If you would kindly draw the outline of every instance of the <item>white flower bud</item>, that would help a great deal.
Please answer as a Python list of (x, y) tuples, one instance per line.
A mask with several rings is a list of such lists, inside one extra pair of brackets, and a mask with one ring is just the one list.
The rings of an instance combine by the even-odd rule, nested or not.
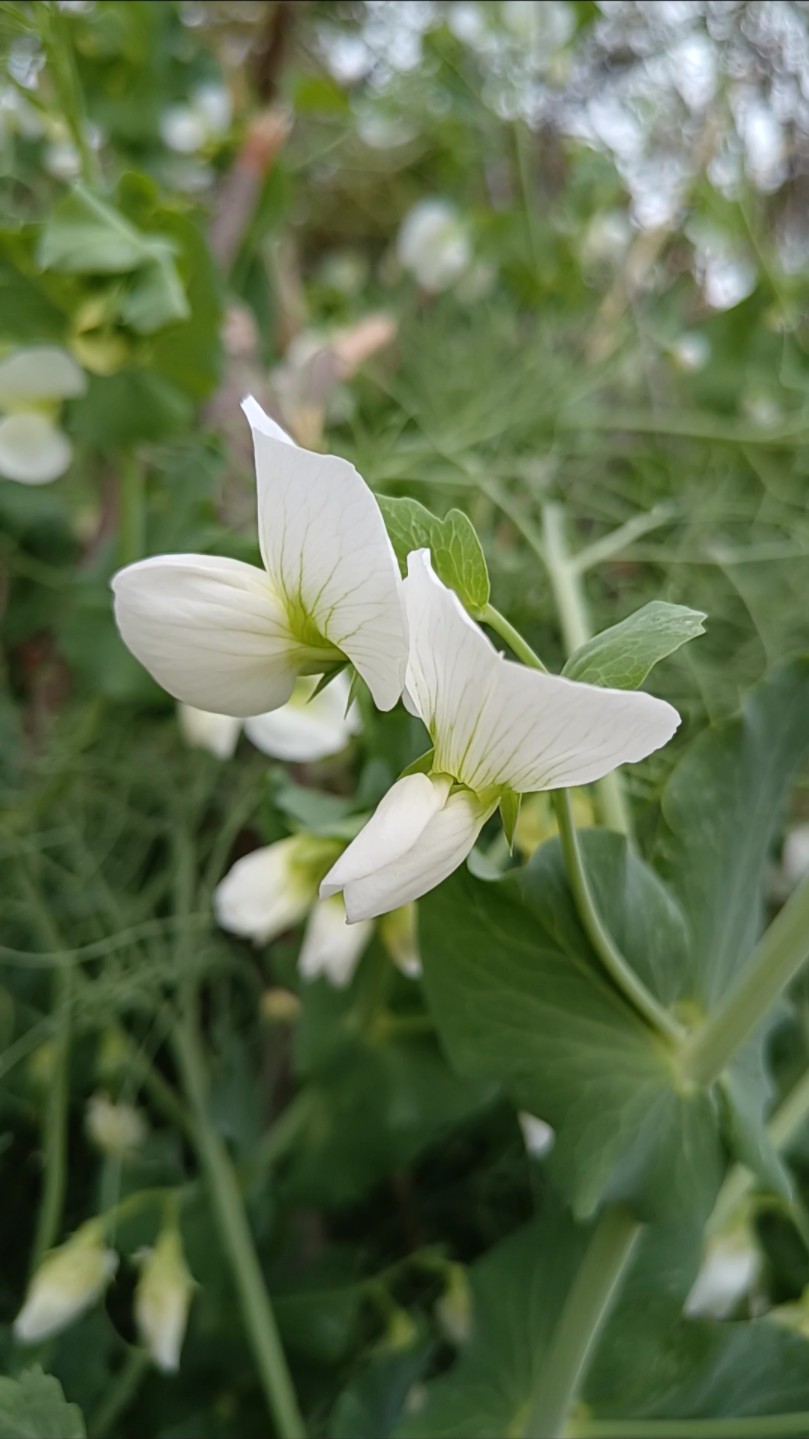
[(148, 1132), (148, 1127), (141, 1111), (127, 1103), (114, 1103), (105, 1094), (95, 1094), (90, 1099), (87, 1106), (85, 1124), (87, 1135), (102, 1153), (121, 1158), (130, 1155), (142, 1145)]
[(146, 1251), (141, 1275), (135, 1295), (135, 1318), (142, 1339), (156, 1367), (165, 1372), (173, 1372), (179, 1369), (180, 1353), (185, 1334), (191, 1298), (195, 1284), (186, 1264), (179, 1231), (172, 1227), (162, 1230), (154, 1249)]
[(64, 1244), (48, 1254), (32, 1278), (23, 1306), (14, 1324), (15, 1338), (24, 1343), (36, 1343), (57, 1333), (68, 1326), (100, 1298), (118, 1265), (118, 1255), (103, 1246), (103, 1229), (96, 1219), (85, 1224)]
[(719, 1320), (727, 1318), (754, 1287), (761, 1271), (762, 1264), (761, 1255), (745, 1223), (727, 1233), (720, 1234), (709, 1240), (700, 1270), (685, 1303), (684, 1312), (688, 1317), (707, 1317)]

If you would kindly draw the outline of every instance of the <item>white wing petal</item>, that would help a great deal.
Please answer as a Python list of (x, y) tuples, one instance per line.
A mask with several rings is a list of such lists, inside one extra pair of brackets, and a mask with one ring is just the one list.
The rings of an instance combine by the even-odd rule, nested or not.
[(290, 636), (284, 612), (262, 570), (234, 560), (209, 556), (183, 555), (157, 557), (135, 563), (113, 576), (116, 622), (127, 647), (172, 696), (199, 709), (241, 717), (266, 711), (288, 701), (302, 657), (301, 647)]
[(321, 899), (341, 891), (347, 885), (401, 859), (420, 839), (427, 826), (444, 804), (451, 784), (448, 780), (437, 780), (420, 773), (400, 778), (383, 797), (373, 815), (324, 878), (320, 887)]
[(270, 713), (249, 718), (245, 722), (245, 732), (253, 744), (265, 754), (290, 762), (309, 763), (340, 753), (360, 727), (359, 714), (356, 704), (345, 711), (351, 686), (344, 674), (338, 674), (320, 694), (311, 697), (316, 681), (308, 677), (298, 680), (289, 703)]
[(60, 477), (69, 467), (72, 456), (72, 447), (66, 434), (47, 416), (32, 412), (23, 412), (7, 416), (0, 421), (0, 476), (29, 485), (47, 484)]
[[(382, 808), (399, 787), (395, 785), (367, 825), (326, 878), (320, 894), (333, 893), (337, 887), (343, 888), (346, 911), (350, 923), (372, 918), (419, 898), (443, 881), (468, 855), (485, 821), (493, 811), (494, 805), (482, 806), (470, 792), (462, 790), (451, 795), (414, 834), (415, 825), (407, 835), (408, 846), (391, 857), (392, 846), (384, 844), (385, 836), (376, 823)], [(428, 780), (439, 795), (443, 787), (440, 781)], [(388, 827), (394, 817), (388, 809), (385, 819)], [(427, 776), (408, 776), (400, 784)]]
[(601, 688), (534, 671), (502, 658), (453, 595), (433, 573), (427, 550), (411, 554), (405, 588), (411, 639), (407, 684), (435, 743), (434, 769), (451, 774), (474, 790), (482, 791), (491, 786), (508, 786), (520, 793), (584, 784), (598, 779), (622, 763), (639, 761), (671, 739), (680, 717), (670, 704), (643, 693)]
[(350, 984), (360, 959), (373, 933), (374, 926), (371, 920), (351, 925), (347, 923), (344, 904), (341, 896), (333, 896), (315, 904), (308, 921), (298, 961), (299, 972), (304, 979), (312, 980), (322, 975), (336, 987), (341, 988)]
[(406, 627), (401, 582), (397, 564), (376, 500), (353, 466), (342, 458), (321, 455), (297, 447), (265, 416), (255, 400), (249, 398), (243, 406), (253, 433), (257, 473), (259, 530), (263, 559), (273, 585), (293, 609), (300, 609), (322, 635), (347, 655), (368, 685), (379, 709), (391, 709), (402, 692), (407, 650)]
[(297, 923), (304, 915), (315, 898), (313, 890), (295, 871), (295, 859), (299, 848), (298, 837), (293, 837), (261, 848), (237, 861), (215, 890), (213, 904), (217, 922), (229, 932), (258, 943), (266, 943)]

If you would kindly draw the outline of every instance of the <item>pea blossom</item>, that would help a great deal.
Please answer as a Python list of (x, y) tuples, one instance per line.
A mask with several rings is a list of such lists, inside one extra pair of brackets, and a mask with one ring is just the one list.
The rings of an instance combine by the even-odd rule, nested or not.
[(72, 447), (67, 435), (56, 422), (62, 400), (79, 397), (86, 388), (84, 372), (66, 351), (55, 345), (34, 345), (16, 350), (0, 359), (0, 408), (4, 413), (0, 421), (0, 476), (28, 485), (40, 485), (52, 482), (68, 470), (72, 457)]
[(143, 1267), (135, 1295), (135, 1317), (140, 1335), (156, 1367), (167, 1374), (179, 1370), (180, 1355), (187, 1325), (188, 1314), (195, 1283), (186, 1264), (179, 1232), (173, 1227), (168, 1227), (159, 1236), (155, 1247), (141, 1255)]
[(299, 679), (287, 704), (276, 710), (241, 721), (235, 717), (210, 713), (185, 705), (179, 707), (180, 728), (189, 746), (206, 749), (221, 760), (230, 759), (234, 753), (242, 727), (250, 741), (264, 754), (292, 763), (313, 763), (340, 753), (360, 729), (359, 711), (355, 704), (349, 704), (350, 686), (345, 674), (339, 673), (320, 693), (314, 693), (317, 682), (314, 678)]
[[(375, 928), (372, 921), (348, 926), (341, 896), (318, 902), (317, 893), (321, 878), (344, 846), (343, 841), (302, 833), (261, 848), (238, 860), (214, 891), (214, 911), (219, 924), (229, 932), (264, 945), (307, 917), (298, 963), (301, 978), (310, 981), (322, 976), (337, 988), (349, 985)], [(413, 912), (405, 910), (386, 916), (380, 928), (380, 937), (400, 970), (412, 976), (420, 972)]]
[(84, 1224), (63, 1244), (48, 1254), (32, 1277), (23, 1306), (15, 1321), (14, 1332), (17, 1339), (24, 1343), (36, 1343), (66, 1328), (100, 1298), (117, 1268), (118, 1260), (116, 1253), (104, 1247), (102, 1230), (98, 1221), (92, 1220)]
[(319, 888), (322, 899), (343, 892), (348, 922), (363, 921), (419, 898), (444, 880), (469, 854), (482, 828), (508, 791), (516, 795), (592, 783), (623, 763), (641, 760), (670, 739), (680, 721), (672, 706), (644, 693), (606, 689), (531, 670), (503, 658), (433, 571), (427, 549), (410, 554), (405, 588), (410, 638), (406, 696), (427, 727), (434, 746), (429, 772), (407, 773), (391, 787), (366, 825), (332, 867)]
[(288, 703), (299, 675), (323, 674), (349, 660), (368, 686), (379, 709), (392, 709), (401, 694), (407, 655), (406, 627), (401, 578), (379, 509), (370, 490), (349, 461), (300, 449), (251, 397), (242, 404), (253, 433), (257, 475), (259, 539), (264, 569), (232, 559), (205, 555), (161, 555), (129, 565), (113, 578), (116, 620), (124, 642), (158, 682), (175, 698), (198, 709), (242, 718), (263, 714)]

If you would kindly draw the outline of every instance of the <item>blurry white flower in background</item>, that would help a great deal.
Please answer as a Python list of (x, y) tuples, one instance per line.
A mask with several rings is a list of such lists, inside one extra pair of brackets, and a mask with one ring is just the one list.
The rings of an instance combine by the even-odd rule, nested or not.
[(809, 876), (809, 824), (804, 823), (794, 827), (787, 833), (783, 846), (781, 860), (782, 870), (789, 890), (795, 888), (805, 877)]
[(744, 1223), (728, 1232), (709, 1239), (700, 1270), (684, 1305), (684, 1313), (689, 1317), (706, 1317), (719, 1320), (727, 1318), (754, 1288), (762, 1269), (762, 1258), (748, 1225)]
[(751, 257), (732, 238), (710, 224), (696, 223), (685, 231), (695, 248), (695, 273), (707, 304), (713, 309), (723, 311), (733, 308), (747, 298), (757, 286), (757, 269)]
[(562, 0), (502, 0), (500, 11), (503, 24), (521, 43), (532, 47), (531, 59), (547, 65), (554, 55), (571, 39), (576, 29), (576, 18), (573, 6)]
[(86, 383), (83, 371), (66, 351), (55, 345), (32, 345), (15, 350), (0, 360), (0, 448), (0, 476), (29, 485), (48, 484), (64, 473), (72, 462), (72, 448), (69, 438), (56, 422), (61, 401), (84, 394)]
[(694, 372), (703, 369), (708, 362), (711, 351), (710, 342), (705, 334), (697, 332), (686, 332), (680, 336), (669, 345), (669, 351), (677, 366), (682, 370), (688, 372)]
[(437, 293), (450, 287), (470, 266), (473, 256), (472, 241), (468, 226), (453, 204), (440, 198), (430, 198), (418, 202), (403, 219), (397, 240), (397, 255), (403, 267), (411, 272), (421, 287), (431, 293)]
[(629, 216), (625, 211), (614, 209), (596, 214), (589, 223), (582, 239), (580, 253), (583, 262), (587, 267), (606, 266), (617, 266), (625, 256), (633, 237), (633, 229)]
[[(318, 902), (318, 885), (327, 869), (346, 846), (344, 841), (302, 833), (263, 847), (237, 861), (217, 887), (214, 896), (214, 910), (218, 923), (227, 931), (258, 944), (269, 943), (309, 915), (298, 959), (299, 974), (308, 981), (322, 976), (337, 988), (348, 985), (375, 930), (372, 920), (348, 926), (341, 896)], [(379, 927), (380, 938), (395, 964), (411, 979), (420, 973), (413, 905), (387, 915)]]
[(266, 755), (289, 762), (312, 763), (340, 753), (360, 730), (361, 724), (358, 706), (354, 702), (349, 706), (350, 683), (345, 674), (340, 672), (319, 694), (313, 695), (318, 682), (316, 677), (299, 678), (288, 703), (278, 709), (243, 721), (231, 716), (215, 714), (182, 704), (178, 705), (178, 717), (183, 736), (190, 745), (208, 750), (222, 761), (233, 756), (242, 727), (251, 742)]
[(85, 1126), (88, 1137), (102, 1153), (119, 1158), (130, 1156), (146, 1141), (148, 1126), (142, 1111), (124, 1102), (112, 1102), (106, 1094), (96, 1093), (88, 1100), (85, 1118)]
[(95, 1303), (102, 1295), (118, 1266), (118, 1255), (103, 1246), (103, 1230), (98, 1221), (92, 1220), (83, 1225), (64, 1244), (48, 1253), (31, 1279), (23, 1306), (14, 1323), (14, 1334), (19, 1342), (36, 1343), (64, 1329)]
[(168, 148), (180, 154), (191, 155), (222, 139), (231, 126), (233, 113), (231, 97), (226, 87), (214, 81), (196, 87), (191, 93), (188, 103), (174, 105), (165, 110), (160, 118), (159, 126), (161, 137)]
[(541, 1158), (550, 1152), (555, 1142), (556, 1136), (554, 1129), (545, 1121), (526, 1112), (520, 1112), (517, 1116), (527, 1153), (533, 1158)]
[(43, 132), (43, 120), (38, 110), (14, 86), (0, 86), (0, 144), (16, 134), (28, 140), (34, 140), (40, 138)]

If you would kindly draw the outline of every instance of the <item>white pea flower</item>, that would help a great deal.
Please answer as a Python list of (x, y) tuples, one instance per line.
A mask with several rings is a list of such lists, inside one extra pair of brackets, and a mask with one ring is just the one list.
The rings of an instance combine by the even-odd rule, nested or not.
[(134, 1306), (136, 1323), (141, 1337), (156, 1367), (167, 1374), (179, 1370), (180, 1354), (185, 1334), (192, 1295), (196, 1286), (186, 1263), (178, 1230), (171, 1226), (163, 1230), (154, 1248), (143, 1255), (143, 1267), (135, 1293)]
[(752, 1291), (761, 1273), (763, 1259), (747, 1224), (742, 1224), (732, 1230), (709, 1239), (700, 1270), (684, 1305), (684, 1312), (689, 1318), (704, 1317), (720, 1320), (727, 1318)]
[(507, 791), (520, 794), (586, 784), (599, 779), (622, 763), (640, 760), (670, 740), (680, 721), (671, 705), (643, 693), (602, 688), (531, 670), (502, 657), (466, 612), (458, 599), (433, 573), (427, 549), (410, 554), (405, 586), (410, 636), (407, 696), (429, 731), (434, 748), (430, 773), (413, 773), (400, 778), (382, 800), (373, 816), (326, 876), (319, 890), (323, 898), (343, 891), (349, 922), (367, 919), (419, 898), (444, 880), (469, 854), (481, 829)]
[(64, 1244), (47, 1255), (31, 1280), (24, 1304), (14, 1323), (15, 1338), (24, 1343), (37, 1343), (66, 1328), (100, 1298), (118, 1266), (118, 1255), (103, 1246), (103, 1231), (97, 1220), (85, 1224)]
[[(345, 842), (302, 833), (259, 849), (237, 861), (214, 892), (214, 911), (218, 922), (226, 931), (264, 945), (308, 916), (298, 962), (300, 974), (307, 982), (321, 976), (338, 988), (349, 985), (375, 928), (371, 922), (349, 926), (341, 898), (318, 902), (318, 884)], [(401, 924), (410, 934), (408, 949), (411, 966), (416, 962), (414, 928), (411, 916), (402, 917)], [(384, 930), (380, 936), (397, 964), (400, 959)]]
[(242, 729), (257, 748), (271, 757), (294, 763), (313, 763), (340, 753), (361, 728), (359, 709), (354, 703), (347, 707), (351, 686), (345, 674), (339, 673), (319, 694), (313, 694), (317, 684), (316, 678), (299, 678), (287, 704), (274, 711), (242, 721), (232, 716), (215, 714), (180, 704), (178, 712), (181, 732), (189, 745), (206, 749), (221, 760), (231, 759)]
[(0, 360), (0, 411), (4, 412), (0, 422), (0, 476), (29, 485), (47, 484), (61, 476), (69, 467), (72, 457), (71, 441), (55, 421), (62, 400), (80, 396), (86, 388), (85, 374), (66, 351), (55, 345), (34, 345), (15, 350)]
[(401, 265), (411, 272), (421, 287), (432, 293), (437, 293), (450, 287), (470, 266), (473, 256), (472, 244), (468, 228), (453, 205), (439, 198), (419, 201), (409, 212), (402, 223), (397, 240), (397, 252)]
[(376, 500), (352, 465), (345, 460), (300, 449), (251, 397), (242, 404), (253, 432), (257, 473), (259, 536), (264, 569), (227, 558), (203, 555), (161, 555), (129, 565), (112, 578), (117, 625), (127, 646), (173, 697), (198, 709), (239, 717), (262, 715), (288, 703), (299, 675), (321, 674), (349, 660), (365, 680), (379, 709), (392, 709), (402, 692), (407, 651), (403, 590), (397, 564)]
[(809, 824), (804, 823), (795, 826), (787, 833), (783, 846), (781, 860), (783, 872), (789, 891), (798, 885), (809, 873)]
[(92, 1096), (88, 1102), (85, 1120), (87, 1135), (101, 1152), (115, 1157), (124, 1158), (134, 1153), (143, 1143), (147, 1137), (148, 1127), (142, 1111), (124, 1102), (113, 1103), (106, 1095), (100, 1093)]

